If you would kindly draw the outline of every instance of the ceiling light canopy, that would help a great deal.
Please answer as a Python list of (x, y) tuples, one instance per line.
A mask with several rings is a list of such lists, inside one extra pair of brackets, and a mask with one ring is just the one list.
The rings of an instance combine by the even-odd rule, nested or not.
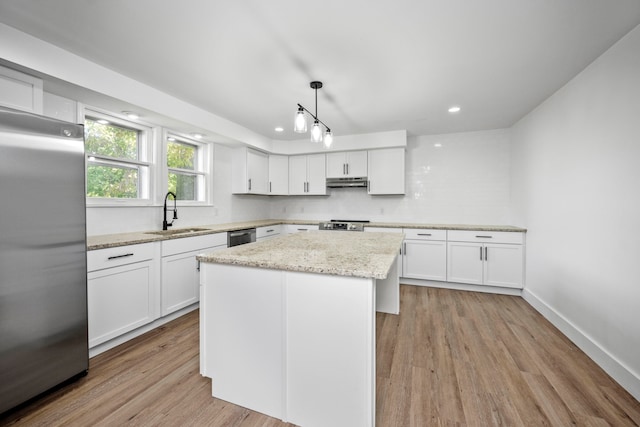
[[(310, 86), (315, 92), (315, 114), (311, 113), (310, 111), (300, 104), (297, 104), (298, 108), (294, 122), (294, 132), (299, 133), (305, 133), (307, 130), (307, 123), (305, 113), (306, 111), (314, 120), (311, 130), (311, 141), (315, 143), (322, 142), (324, 141), (324, 147), (329, 148), (333, 141), (333, 136), (329, 127), (317, 117), (317, 90), (323, 87), (322, 81), (311, 81)], [(320, 123), (325, 129), (324, 137)]]

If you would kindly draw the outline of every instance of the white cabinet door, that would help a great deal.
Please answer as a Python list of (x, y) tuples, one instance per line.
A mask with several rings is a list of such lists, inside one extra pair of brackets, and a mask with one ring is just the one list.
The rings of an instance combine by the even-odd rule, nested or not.
[(289, 175), (289, 163), (288, 156), (280, 155), (269, 155), (269, 189), (268, 194), (273, 195), (288, 195)]
[(307, 160), (306, 156), (289, 156), (289, 195), (302, 195), (306, 194), (307, 184)]
[(326, 156), (326, 178), (341, 178), (346, 176), (346, 153), (343, 152), (327, 153)]
[(43, 112), (43, 80), (11, 69), (0, 66), (0, 105), (41, 115)]
[(405, 155), (404, 148), (391, 148), (387, 149), (372, 150), (368, 151), (368, 174), (369, 182), (368, 193), (372, 195), (381, 194), (405, 194)]
[(318, 154), (316, 155), (289, 156), (289, 195), (326, 195), (326, 158), (324, 154)]
[(403, 272), (402, 277), (428, 280), (446, 281), (447, 277), (446, 273), (447, 263), (447, 245), (446, 241), (411, 240), (405, 240), (403, 247)]
[(523, 254), (523, 246), (519, 245), (503, 244), (485, 244), (484, 284), (494, 286), (516, 288), (523, 288), (523, 265), (524, 261)]
[(267, 194), (269, 176), (268, 169), (268, 155), (264, 153), (249, 149), (245, 147), (234, 148), (232, 159), (232, 192), (235, 194)]
[(326, 159), (324, 154), (307, 155), (307, 194), (314, 195), (326, 195)]
[(368, 155), (367, 151), (354, 151), (347, 153), (346, 170), (348, 177), (368, 177)]
[(269, 171), (268, 164), (268, 154), (263, 153), (252, 150), (247, 150), (247, 167), (248, 189), (248, 193), (257, 194), (267, 194), (268, 192)]
[(448, 264), (447, 269), (447, 281), (452, 282), (475, 284), (483, 284), (483, 256), (484, 249), (483, 244), (479, 243), (463, 242), (448, 242), (447, 246), (448, 248), (447, 260)]
[(201, 252), (207, 252), (203, 250), (162, 257), (162, 309), (161, 314), (164, 316), (195, 303), (199, 301), (199, 277), (198, 262), (196, 259), (196, 255)]
[(367, 151), (354, 151), (352, 152), (342, 152), (328, 153), (326, 156), (327, 167), (326, 169), (327, 173), (326, 178), (333, 178), (356, 177), (367, 177)]
[(149, 260), (116, 267), (104, 269), (88, 273), (88, 316), (89, 344), (90, 348), (151, 322), (159, 317), (159, 299), (157, 269), (157, 262)]

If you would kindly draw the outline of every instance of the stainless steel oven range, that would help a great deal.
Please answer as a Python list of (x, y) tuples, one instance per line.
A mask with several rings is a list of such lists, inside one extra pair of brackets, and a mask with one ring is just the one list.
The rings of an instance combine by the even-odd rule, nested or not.
[(364, 225), (371, 221), (365, 220), (343, 220), (333, 219), (325, 222), (319, 222), (319, 230), (347, 231), (364, 231)]

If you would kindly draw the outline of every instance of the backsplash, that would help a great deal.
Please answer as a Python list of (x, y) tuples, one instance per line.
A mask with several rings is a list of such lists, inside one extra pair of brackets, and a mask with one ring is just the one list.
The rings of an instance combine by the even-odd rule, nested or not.
[(329, 189), (329, 196), (301, 197), (284, 197), (271, 198), (271, 217), (297, 219), (363, 219), (381, 222), (467, 223), (476, 224), (510, 224), (510, 158), (509, 129), (414, 137), (409, 137), (406, 155), (406, 194), (402, 196), (369, 196), (365, 189), (351, 188)]

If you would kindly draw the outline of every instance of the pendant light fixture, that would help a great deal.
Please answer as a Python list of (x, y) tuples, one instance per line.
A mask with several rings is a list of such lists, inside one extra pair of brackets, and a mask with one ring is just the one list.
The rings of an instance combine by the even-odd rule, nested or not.
[[(315, 114), (312, 113), (299, 103), (294, 123), (294, 132), (299, 133), (305, 133), (307, 130), (307, 123), (305, 113), (306, 112), (313, 117), (314, 121), (311, 130), (311, 141), (315, 143), (321, 142), (324, 140), (324, 147), (329, 148), (333, 141), (333, 136), (329, 127), (317, 117), (317, 90), (323, 87), (322, 81), (311, 81), (310, 86), (315, 92)], [(323, 133), (320, 124), (322, 124), (325, 128), (325, 133), (323, 139)]]

